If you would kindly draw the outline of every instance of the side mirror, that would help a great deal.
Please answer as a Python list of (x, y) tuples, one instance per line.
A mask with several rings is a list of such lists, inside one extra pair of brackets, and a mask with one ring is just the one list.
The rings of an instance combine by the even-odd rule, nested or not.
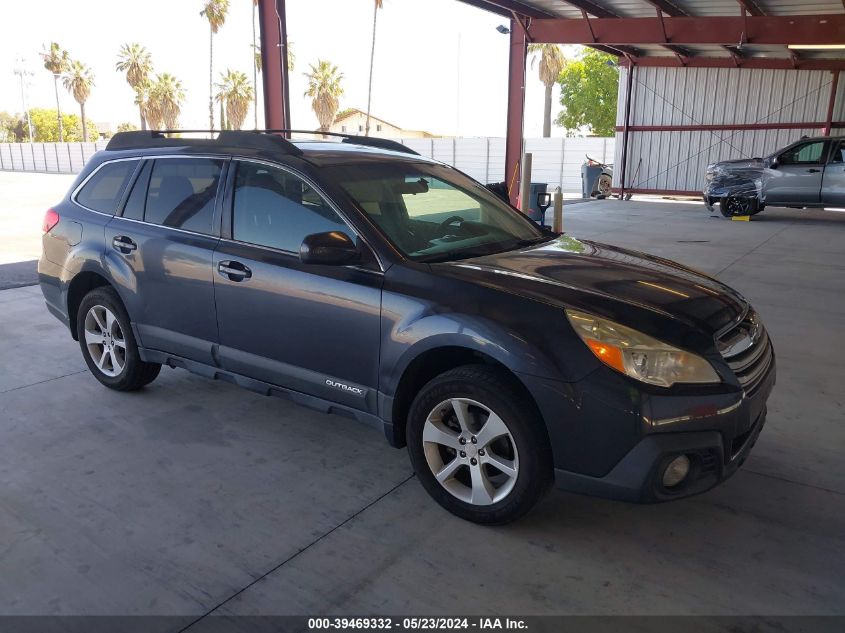
[(769, 162), (769, 168), (774, 169), (778, 168), (779, 162), (778, 157), (772, 157)]
[(311, 234), (305, 237), (300, 247), (300, 262), (307, 264), (332, 265), (345, 265), (357, 262), (361, 257), (361, 253), (350, 237), (344, 233), (339, 231), (326, 232)]

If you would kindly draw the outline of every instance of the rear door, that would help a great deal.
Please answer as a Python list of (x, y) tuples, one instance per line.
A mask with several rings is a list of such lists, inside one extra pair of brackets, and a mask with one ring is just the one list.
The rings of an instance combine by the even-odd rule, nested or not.
[(821, 197), (822, 203), (828, 206), (845, 207), (845, 140), (839, 140), (831, 152), (824, 172)]
[[(303, 265), (297, 251), (306, 234), (341, 230), (355, 241), (356, 235), (331, 204), (299, 175), (277, 166), (244, 160), (232, 162), (229, 191), (224, 207), (224, 236), (214, 256), (215, 289), (220, 343), (219, 354), (221, 366), (234, 372), (366, 411), (375, 412), (379, 357), (381, 290), (384, 275), (374, 257), (366, 264), (350, 266)], [(357, 238), (362, 249), (369, 249)]]
[(106, 263), (112, 275), (124, 288), (124, 299), (143, 346), (209, 364), (213, 364), (212, 347), (217, 341), (212, 264), (213, 252), (219, 240), (219, 216), (218, 191), (221, 187), (226, 160), (218, 158), (182, 157), (168, 157), (147, 160), (137, 177), (122, 211), (106, 227)]
[(767, 171), (768, 179), (763, 183), (766, 205), (778, 205), (813, 206), (819, 204), (823, 172), (827, 155), (828, 142), (823, 140), (814, 140), (795, 145), (782, 152), (777, 158), (777, 165)]

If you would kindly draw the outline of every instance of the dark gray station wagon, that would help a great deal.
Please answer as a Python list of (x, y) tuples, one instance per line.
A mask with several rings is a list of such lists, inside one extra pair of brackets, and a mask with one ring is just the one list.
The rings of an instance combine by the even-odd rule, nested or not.
[(530, 509), (553, 482), (565, 489), (633, 501), (665, 501), (705, 491), (734, 473), (745, 460), (765, 422), (766, 402), (776, 378), (773, 347), (758, 315), (742, 296), (714, 279), (670, 261), (543, 230), (466, 175), (390, 141), (344, 136), (341, 142), (290, 142), (277, 133), (222, 132), (213, 140), (173, 138), (159, 132), (119, 133), (89, 162), (64, 200), (46, 213), (39, 274), (48, 309), (70, 328), (93, 375), (108, 388), (125, 391), (143, 388), (167, 365), (375, 424), (395, 447), (406, 446), (421, 484), (446, 509), (466, 519), (486, 523), (510, 522)]

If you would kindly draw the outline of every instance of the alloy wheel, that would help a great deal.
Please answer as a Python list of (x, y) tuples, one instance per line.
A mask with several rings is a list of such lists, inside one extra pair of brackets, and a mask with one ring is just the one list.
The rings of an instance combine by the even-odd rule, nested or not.
[(746, 215), (750, 210), (750, 204), (748, 200), (744, 198), (733, 197), (729, 197), (726, 202), (728, 211), (730, 215)]
[(102, 305), (94, 305), (87, 312), (84, 323), (84, 338), (90, 356), (98, 370), (108, 377), (115, 377), (121, 374), (126, 365), (126, 340), (120, 324), (114, 313), (108, 308)]
[(505, 422), (488, 407), (477, 401), (465, 398), (452, 398), (437, 405), (428, 415), (423, 430), (423, 447), (428, 466), (437, 481), (452, 495), (462, 501), (474, 505), (491, 505), (507, 497), (515, 485), (519, 470), (519, 460), (515, 441)]

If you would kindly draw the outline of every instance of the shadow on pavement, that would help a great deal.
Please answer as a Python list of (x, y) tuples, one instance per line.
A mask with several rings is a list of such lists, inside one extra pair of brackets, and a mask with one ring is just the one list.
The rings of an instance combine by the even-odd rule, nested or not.
[(20, 287), (34, 285), (38, 283), (37, 260), (24, 261), (5, 264), (0, 264), (0, 290)]

